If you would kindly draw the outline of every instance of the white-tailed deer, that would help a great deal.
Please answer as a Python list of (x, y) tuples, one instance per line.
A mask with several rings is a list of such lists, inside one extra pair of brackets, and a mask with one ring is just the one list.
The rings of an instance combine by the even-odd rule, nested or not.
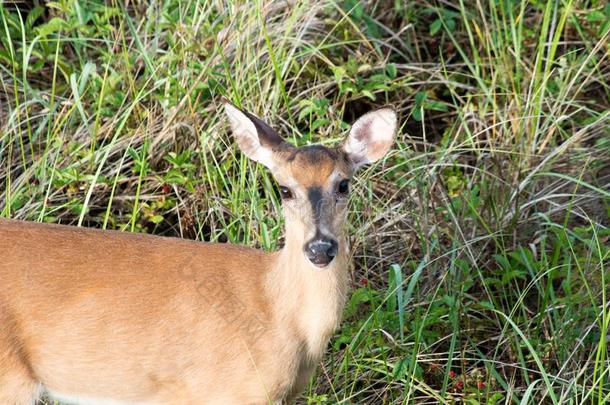
[(349, 278), (347, 237), (344, 233), (349, 180), (357, 167), (381, 158), (391, 147), (396, 129), (396, 114), (390, 109), (375, 110), (357, 120), (342, 147), (307, 146), (298, 148), (289, 144), (261, 120), (228, 104), (224, 105), (239, 147), (248, 157), (268, 167), (279, 184), (286, 221), (285, 245), (280, 251), (269, 253), (237, 245), (204, 243), (171, 238), (14, 221), (0, 220), (0, 405), (31, 404), (43, 390), (56, 399), (72, 404), (264, 404), (289, 402), (305, 385), (339, 321), (347, 292)]

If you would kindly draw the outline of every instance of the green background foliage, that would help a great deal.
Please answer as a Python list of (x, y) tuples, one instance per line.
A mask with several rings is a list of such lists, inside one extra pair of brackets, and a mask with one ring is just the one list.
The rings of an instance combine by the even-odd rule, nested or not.
[(353, 190), (349, 222), (353, 259), (353, 287), (342, 325), (299, 403), (307, 404), (508, 403), (604, 403), (610, 400), (608, 268), (610, 212), (610, 5), (601, 0), (319, 1), (273, 2), (64, 0), (0, 4), (0, 214), (5, 217), (242, 244), (273, 250), (282, 244), (281, 206), (271, 176), (235, 150), (221, 106), (223, 96), (265, 119), (294, 144), (338, 144), (359, 114), (390, 104), (400, 113), (400, 133), (391, 155), (359, 175)]

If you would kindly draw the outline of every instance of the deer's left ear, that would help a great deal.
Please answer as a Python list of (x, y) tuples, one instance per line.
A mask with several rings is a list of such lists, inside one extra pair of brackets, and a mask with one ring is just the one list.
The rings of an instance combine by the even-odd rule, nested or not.
[(343, 149), (347, 154), (356, 169), (366, 164), (371, 163), (383, 157), (389, 150), (393, 144), (397, 126), (397, 117), (395, 111), (389, 108), (383, 108), (366, 114), (359, 118), (354, 124), (343, 145)]

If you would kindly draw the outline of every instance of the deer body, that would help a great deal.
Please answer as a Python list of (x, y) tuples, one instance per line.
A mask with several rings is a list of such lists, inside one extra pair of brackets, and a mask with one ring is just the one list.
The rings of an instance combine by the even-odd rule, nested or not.
[[(0, 403), (12, 405), (31, 404), (42, 389), (69, 403), (93, 405), (146, 404), (264, 404), (288, 401), (301, 391), (322, 356), (331, 335), (338, 325), (347, 292), (349, 276), (347, 239), (341, 227), (345, 219), (344, 201), (337, 195), (327, 204), (323, 196), (336, 188), (340, 179), (351, 174), (348, 161), (332, 150), (258, 146), (256, 154), (248, 147), (249, 135), (264, 140), (266, 127), (254, 117), (227, 106), (240, 147), (246, 154), (270, 167), (277, 181), (291, 185), (290, 199), (285, 196), (286, 242), (280, 251), (269, 253), (237, 245), (196, 242), (170, 238), (15, 221), (0, 220)], [(255, 134), (237, 125), (231, 113), (246, 126), (253, 121), (256, 127)], [(290, 162), (279, 174), (277, 162)]]
[[(170, 238), (0, 220), (2, 269), (0, 273), (1, 361), (4, 370), (13, 367), (23, 369), (23, 383), (41, 383), (59, 398), (80, 399), (90, 404), (93, 398), (119, 398), (131, 403), (265, 403), (293, 392), (301, 370), (310, 368), (320, 359), (327, 340), (338, 323), (347, 284), (345, 261), (337, 262), (328, 273), (309, 269), (289, 254), (289, 243), (281, 252), (269, 253), (234, 245), (199, 243)], [(312, 277), (307, 284), (298, 282), (307, 276)], [(14, 356), (6, 358), (6, 344)], [(221, 300), (222, 306), (215, 307), (212, 300)]]

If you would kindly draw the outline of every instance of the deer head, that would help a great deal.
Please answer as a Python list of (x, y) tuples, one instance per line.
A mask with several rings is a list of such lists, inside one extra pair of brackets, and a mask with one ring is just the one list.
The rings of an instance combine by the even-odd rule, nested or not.
[(288, 244), (306, 257), (314, 267), (323, 268), (331, 264), (345, 241), (343, 234), (351, 178), (358, 168), (381, 158), (387, 153), (393, 143), (397, 125), (396, 113), (391, 109), (386, 108), (367, 113), (355, 122), (342, 145), (334, 148), (317, 145), (295, 147), (287, 142), (267, 124), (255, 116), (226, 102), (225, 110), (229, 118), (233, 133), (242, 152), (251, 159), (266, 166), (278, 183), (286, 221), (286, 239)]

